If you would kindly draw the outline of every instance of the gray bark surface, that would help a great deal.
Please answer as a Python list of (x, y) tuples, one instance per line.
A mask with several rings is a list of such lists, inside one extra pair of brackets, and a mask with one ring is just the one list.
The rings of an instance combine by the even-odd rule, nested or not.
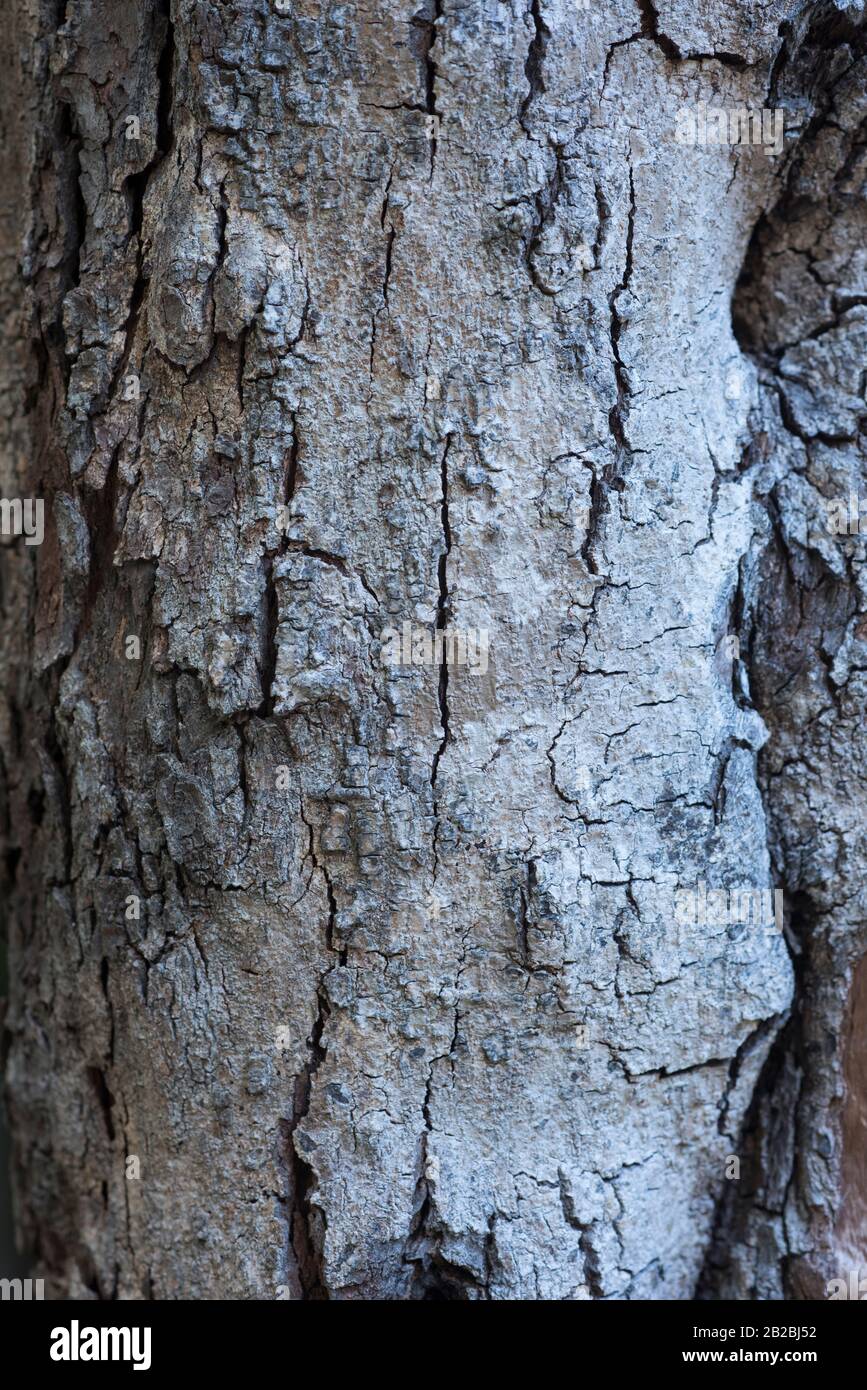
[[(411, 0), (134, 4), (3, 0), (4, 213), (0, 231), (2, 495), (46, 499), (45, 543), (0, 548), (2, 831), (12, 987), (4, 1028), (19, 1230), (54, 1295), (110, 1298), (569, 1299), (810, 1298), (859, 1261), (867, 1202), (862, 731), (867, 623), (861, 538), (828, 535), (824, 501), (860, 490), (867, 302), (864, 200), (867, 24), (862, 3), (705, 0)], [(785, 153), (676, 143), (681, 107), (784, 109)], [(678, 889), (783, 889), (786, 931), (676, 922)], [(404, 624), (489, 633), (488, 669), (383, 662), (383, 633)]]

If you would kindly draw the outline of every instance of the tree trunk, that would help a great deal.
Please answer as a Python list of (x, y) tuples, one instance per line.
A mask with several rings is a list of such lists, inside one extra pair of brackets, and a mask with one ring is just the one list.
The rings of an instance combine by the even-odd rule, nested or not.
[[(704, 0), (358, 0), (171, 0), (171, 5), (3, 0), (5, 181), (10, 207), (2, 224), (4, 498), (45, 499), (44, 542), (3, 537), (3, 824), (11, 975), (6, 1070), (20, 1236), (54, 1295), (111, 1298), (647, 1299), (821, 1297), (826, 1280), (857, 1265), (867, 1210), (867, 980), (863, 869), (865, 640), (863, 546), (825, 527), (825, 501), (860, 490), (867, 306), (863, 5)], [(785, 110), (786, 147), (679, 141), (679, 113)], [(683, 908), (706, 888), (783, 895), (785, 925)]]

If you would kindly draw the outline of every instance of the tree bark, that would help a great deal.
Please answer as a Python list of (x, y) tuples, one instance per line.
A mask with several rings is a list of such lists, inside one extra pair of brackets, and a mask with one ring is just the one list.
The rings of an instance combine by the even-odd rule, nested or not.
[[(829, 536), (824, 503), (858, 490), (864, 466), (866, 22), (862, 3), (723, 0), (426, 0), (159, 2), (4, 0), (4, 172), (10, 207), (2, 222), (4, 496), (45, 499), (45, 542), (5, 539), (0, 555), (3, 638), (2, 817), (11, 978), (6, 1071), (20, 1237), (55, 1296), (110, 1298), (569, 1299), (810, 1298), (858, 1262), (867, 1214), (863, 736), (865, 597), (859, 536)], [(706, 108), (785, 111), (786, 148), (679, 144), (678, 111)], [(783, 892), (785, 927), (681, 919), (679, 894), (698, 888)], [(428, 634), (412, 662), (387, 656), (403, 632)], [(468, 660), (454, 663), (433, 638), (469, 634)]]

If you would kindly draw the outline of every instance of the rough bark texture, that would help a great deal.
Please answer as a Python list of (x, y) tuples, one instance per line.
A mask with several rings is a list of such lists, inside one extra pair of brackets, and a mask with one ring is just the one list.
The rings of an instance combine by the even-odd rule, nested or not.
[[(861, 486), (867, 296), (864, 198), (867, 23), (862, 3), (726, 0), (389, 0), (134, 4), (3, 0), (4, 212), (1, 228), (3, 495), (46, 498), (45, 544), (0, 550), (4, 668), (2, 817), (11, 963), (7, 1072), (20, 1231), (55, 1294), (109, 1298), (809, 1298), (857, 1261), (867, 1219), (863, 736), (867, 625), (861, 538), (828, 536), (821, 502)], [(697, 104), (786, 110), (786, 152), (678, 145), (677, 110)], [(675, 891), (698, 884), (784, 889), (786, 932), (676, 923)], [(489, 669), (383, 663), (382, 633), (403, 624), (489, 631)]]

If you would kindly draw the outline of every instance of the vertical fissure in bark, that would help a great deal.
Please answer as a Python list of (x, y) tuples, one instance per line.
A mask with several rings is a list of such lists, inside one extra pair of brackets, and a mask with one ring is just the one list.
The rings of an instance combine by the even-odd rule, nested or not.
[(297, 411), (293, 410), (290, 417), (292, 430), (290, 446), (284, 462), (283, 495), (283, 523), (277, 547), (266, 552), (263, 558), (265, 618), (260, 680), (262, 692), (262, 700), (257, 712), (262, 718), (271, 718), (274, 712), (274, 687), (278, 657), (278, 635), (280, 615), (279, 599), (274, 573), (276, 559), (286, 554), (289, 548), (288, 528), (291, 523), (292, 506), (301, 477), (299, 462), (301, 446)]
[(63, 295), (80, 284), (81, 260), (87, 233), (87, 209), (81, 186), (81, 159), (82, 139), (78, 127), (75, 109), (69, 102), (59, 102), (55, 147), (58, 164), (58, 213), (65, 238), (63, 272), (56, 302), (57, 318), (48, 327), (47, 334), (55, 347), (59, 347), (64, 383), (68, 387), (73, 358), (66, 353), (66, 336), (62, 318)]
[(115, 1137), (115, 1128), (112, 1113), (115, 1101), (107, 1083), (106, 1071), (102, 1068), (93, 1066), (87, 1070), (105, 1123), (106, 1133), (109, 1144), (113, 1144)]
[(171, 12), (171, 0), (158, 0), (157, 13), (164, 27), (162, 41), (157, 66), (158, 98), (157, 107), (157, 127), (156, 142), (162, 157), (166, 157), (172, 150), (174, 142), (174, 128), (173, 123), (174, 95), (175, 33)]
[[(287, 1160), (289, 1183), (288, 1203), (290, 1226), (290, 1239), (304, 1299), (322, 1301), (330, 1298), (324, 1270), (325, 1213), (311, 1199), (316, 1180), (314, 1169), (302, 1151), (311, 1141), (300, 1127), (310, 1111), (314, 1080), (326, 1056), (323, 1036), (331, 1011), (325, 983), (326, 971), (318, 982), (316, 993), (316, 1013), (308, 1041), (309, 1055), (302, 1071), (296, 1076), (291, 1120), (280, 1123)], [(322, 874), (329, 912), (325, 926), (325, 943), (329, 952), (336, 954), (340, 965), (346, 965), (347, 950), (338, 950), (335, 939), (337, 907), (332, 881), (325, 865), (315, 852), (314, 827), (300, 807), (300, 815), (309, 837), (308, 853), (315, 872)]]
[[(810, 358), (821, 372), (828, 335), (835, 337), (837, 371), (845, 374), (849, 353), (860, 355), (859, 322), (848, 286), (836, 286), (848, 244), (862, 245), (866, 219), (846, 186), (863, 140), (863, 121), (841, 128), (839, 108), (852, 99), (850, 75), (867, 53), (863, 26), (818, 4), (805, 11), (797, 28), (786, 28), (770, 82), (775, 102), (807, 95), (812, 108), (787, 165), (778, 202), (757, 221), (732, 303), (732, 327), (743, 351), (756, 364), (761, 392), (755, 429), (776, 439), (772, 469), (757, 470), (759, 491), (768, 516), (768, 535), (743, 562), (733, 612), (752, 697), (771, 734), (757, 761), (757, 778), (765, 808), (773, 876), (785, 894), (785, 937), (795, 976), (791, 1006), (756, 1082), (738, 1142), (746, 1179), (725, 1187), (699, 1288), (701, 1297), (821, 1297), (826, 1276), (845, 1274), (839, 1262), (863, 1243), (864, 1220), (841, 1240), (839, 1211), (827, 1210), (829, 1191), (844, 1201), (847, 1166), (852, 1164), (839, 1098), (856, 1111), (867, 1102), (867, 1082), (858, 1070), (846, 1075), (842, 1057), (843, 1018), (856, 1007), (845, 995), (845, 980), (856, 980), (867, 944), (867, 927), (850, 880), (862, 872), (840, 833), (826, 850), (826, 787), (833, 781), (838, 808), (858, 798), (858, 753), (849, 727), (859, 660), (848, 653), (860, 608), (858, 568), (840, 540), (830, 536), (821, 513), (826, 497), (840, 487), (838, 468), (864, 479), (863, 415), (853, 423), (846, 414), (844, 383), (819, 400), (820, 418), (805, 417), (804, 396), (813, 389)], [(824, 252), (829, 213), (839, 230), (833, 264)], [(839, 558), (827, 556), (827, 545), (840, 547)]]
[[(449, 513), (449, 490), (448, 457), (452, 436), (448, 434), (443, 451), (440, 474), (441, 484), (440, 512), (443, 540), (443, 548), (438, 561), (438, 598), (435, 631), (445, 634), (452, 614), (448, 572), (448, 559), (451, 551), (452, 541)], [(438, 675), (438, 704), (442, 737), (433, 757), (430, 779), (434, 794), (434, 814), (435, 818), (433, 847), (434, 875), (436, 879), (438, 857), (439, 814), (437, 792), (437, 780), (440, 761), (450, 741), (448, 693), (449, 674), (447, 655), (447, 642), (444, 635)]]
[(424, 1129), (420, 1142), (420, 1172), (416, 1187), (413, 1216), (403, 1258), (414, 1267), (410, 1296), (415, 1301), (468, 1301), (473, 1297), (487, 1298), (488, 1283), (446, 1256), (442, 1248), (441, 1233), (438, 1229), (435, 1195), (427, 1175), (430, 1150), (430, 1136), (434, 1132), (430, 1110), (433, 1087), (433, 1066), (444, 1058), (434, 1057), (431, 1062), (423, 1106)]
[(174, 133), (172, 119), (174, 104), (174, 67), (175, 55), (174, 28), (170, 12), (170, 0), (159, 0), (156, 16), (162, 31), (156, 63), (157, 99), (155, 118), (155, 152), (148, 164), (137, 173), (129, 175), (123, 183), (130, 200), (129, 220), (130, 224), (129, 239), (136, 238), (138, 243), (136, 280), (133, 289), (127, 333), (128, 344), (132, 341), (145, 285), (142, 272), (143, 250), (141, 243), (145, 196), (152, 174), (173, 149)]
[[(389, 287), (392, 271), (393, 248), (396, 236), (396, 227), (390, 222), (386, 238), (384, 265), (381, 293), (382, 303), (371, 315), (371, 329), (369, 353), (369, 374), (371, 385), (371, 392), (374, 374), (378, 326), (378, 321), (381, 313), (389, 314)], [(385, 206), (384, 205), (382, 219), (383, 230), (385, 230), (384, 223)]]
[(432, 120), (428, 135), (430, 148), (429, 182), (433, 182), (438, 142), (438, 127), (442, 117), (437, 105), (437, 95), (436, 88), (438, 72), (434, 52), (438, 36), (437, 23), (444, 15), (443, 0), (427, 0), (426, 10), (413, 17), (412, 23), (422, 28), (424, 35), (422, 54), (425, 83), (425, 111)]
[(276, 552), (267, 552), (263, 559), (264, 581), (265, 585), (264, 594), (265, 619), (263, 632), (264, 648), (260, 671), (262, 699), (257, 713), (264, 718), (272, 717), (274, 708), (274, 683), (276, 676), (278, 656), (279, 600), (273, 572)]
[(531, 0), (529, 15), (533, 24), (533, 35), (528, 49), (524, 70), (528, 85), (528, 90), (523, 100), (519, 115), (520, 121), (526, 133), (530, 133), (526, 118), (531, 104), (545, 91), (544, 74), (544, 60), (549, 32), (541, 14), (540, 0)]
[(318, 1010), (309, 1041), (310, 1057), (303, 1070), (295, 1079), (292, 1120), (284, 1125), (284, 1135), (291, 1172), (290, 1204), (292, 1228), (291, 1237), (299, 1276), (305, 1299), (326, 1301), (329, 1295), (323, 1272), (324, 1217), (314, 1206), (311, 1195), (315, 1182), (314, 1170), (301, 1151), (304, 1136), (300, 1128), (310, 1109), (314, 1077), (326, 1055), (322, 1039), (329, 1012), (328, 1003), (321, 984), (317, 992)]
[[(581, 547), (581, 554), (591, 573), (599, 574), (594, 552), (602, 520), (609, 507), (608, 490), (622, 491), (625, 485), (622, 474), (631, 451), (625, 429), (631, 393), (628, 372), (620, 354), (620, 344), (624, 323), (618, 311), (618, 301), (621, 295), (629, 291), (633, 273), (636, 203), (634, 171), (630, 160), (629, 167), (629, 198), (623, 272), (619, 282), (608, 296), (609, 316), (609, 335), (615, 380), (616, 400), (609, 410), (608, 425), (614, 444), (614, 458), (600, 470), (588, 463), (592, 476), (589, 494), (589, 512), (585, 534)], [(602, 189), (596, 184), (595, 195), (599, 219), (594, 250), (594, 261), (598, 260), (603, 237), (603, 230), (611, 214)]]
[[(64, 886), (71, 882), (74, 846), (69, 770), (58, 723), (56, 697), (48, 706), (50, 713), (49, 721), (45, 732), (45, 747), (54, 771), (55, 784), (52, 789), (54, 802), (59, 814), (62, 837), (63, 874), (59, 886)], [(50, 880), (49, 887), (54, 885)]]
[(622, 463), (623, 457), (630, 453), (624, 426), (631, 390), (627, 371), (620, 355), (619, 345), (623, 328), (623, 321), (618, 311), (618, 301), (621, 295), (628, 291), (633, 273), (633, 251), (636, 211), (634, 177), (634, 172), (630, 161), (629, 170), (629, 202), (623, 276), (609, 297), (610, 319), (610, 337), (617, 394), (617, 398), (609, 413), (610, 430), (617, 446), (618, 466)]
[[(779, 1221), (782, 1237), (786, 1240), (786, 1205), (795, 1175), (797, 1159), (798, 1106), (807, 1062), (804, 1035), (804, 1013), (808, 972), (806, 956), (799, 950), (791, 953), (796, 975), (791, 1005), (784, 1020), (768, 1019), (759, 1032), (749, 1035), (733, 1060), (724, 1100), (726, 1106), (743, 1062), (765, 1035), (778, 1029), (760, 1071), (738, 1133), (735, 1152), (741, 1163), (741, 1176), (737, 1182), (724, 1184), (695, 1297), (706, 1301), (732, 1296), (732, 1253), (743, 1238), (753, 1211)], [(792, 940), (809, 942), (811, 905), (803, 896), (787, 905), (786, 926)], [(738, 1285), (738, 1297), (753, 1300), (768, 1296), (755, 1281), (748, 1286)], [(786, 1296), (794, 1296), (786, 1280), (787, 1253), (781, 1259), (781, 1283)], [(720, 1133), (724, 1133), (725, 1107), (719, 1116)]]
[(290, 416), (292, 428), (291, 442), (287, 461), (285, 481), (285, 495), (284, 500), (287, 507), (293, 502), (300, 479), (299, 467), (300, 449), (301, 445), (297, 411), (293, 411)]
[(532, 915), (532, 908), (538, 884), (538, 869), (536, 859), (528, 859), (525, 868), (526, 874), (525, 883), (518, 888), (518, 910), (516, 914), (516, 922), (518, 958), (522, 970), (532, 974), (534, 967), (530, 936), (531, 929), (534, 925), (534, 919)]

